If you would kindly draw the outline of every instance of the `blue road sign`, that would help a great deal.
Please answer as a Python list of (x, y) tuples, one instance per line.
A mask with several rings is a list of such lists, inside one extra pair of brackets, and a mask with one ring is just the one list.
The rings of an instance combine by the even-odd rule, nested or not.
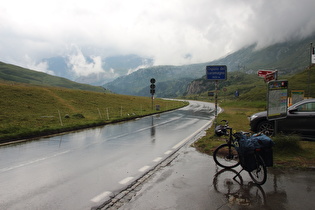
[(226, 80), (227, 78), (227, 66), (225, 65), (220, 65), (216, 66), (208, 66), (206, 67), (206, 71), (207, 79), (212, 80)]

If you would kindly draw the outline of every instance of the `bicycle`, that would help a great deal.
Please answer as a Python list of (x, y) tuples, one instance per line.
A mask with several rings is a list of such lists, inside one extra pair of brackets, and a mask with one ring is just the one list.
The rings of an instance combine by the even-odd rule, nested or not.
[[(262, 187), (255, 183), (251, 182), (244, 184), (242, 178), (238, 172), (232, 169), (222, 169), (216, 173), (214, 177), (213, 182), (214, 190), (219, 193), (225, 195), (229, 204), (236, 205), (245, 206), (249, 206), (249, 205), (253, 208), (260, 208), (266, 205), (266, 196), (264, 191)], [(233, 179), (229, 178), (234, 175)]]
[[(250, 133), (242, 132), (237, 132), (233, 134), (233, 129), (228, 125), (228, 121), (223, 120), (220, 122), (225, 122), (225, 125), (220, 125), (216, 127), (215, 132), (218, 136), (229, 136), (227, 143), (223, 144), (216, 148), (213, 154), (213, 157), (216, 164), (224, 168), (230, 169), (240, 165), (242, 166), (242, 170), (238, 173), (241, 173), (244, 169), (248, 172), (252, 180), (257, 184), (261, 185), (265, 183), (267, 179), (267, 170), (264, 158), (270, 162), (270, 157), (264, 155), (264, 150), (260, 144), (262, 144), (261, 140), (258, 140), (256, 145), (249, 149), (244, 146), (244, 144), (248, 143), (247, 140), (251, 139)], [(272, 162), (267, 164), (272, 167)], [(263, 135), (261, 134), (256, 134), (256, 136)]]

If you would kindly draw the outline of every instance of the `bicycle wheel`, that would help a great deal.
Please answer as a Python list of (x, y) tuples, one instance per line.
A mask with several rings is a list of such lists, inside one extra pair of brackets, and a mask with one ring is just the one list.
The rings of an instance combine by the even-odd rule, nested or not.
[(250, 183), (249, 188), (249, 199), (252, 207), (254, 207), (254, 209), (262, 209), (260, 208), (266, 205), (266, 196), (264, 191), (262, 187), (259, 185), (255, 183)]
[(213, 156), (215, 163), (220, 166), (224, 168), (232, 168), (238, 166), (240, 163), (239, 156), (235, 146), (236, 145), (222, 144), (214, 151)]
[(267, 170), (264, 162), (262, 158), (259, 154), (255, 154), (255, 158), (257, 166), (257, 168), (249, 172), (249, 174), (252, 179), (256, 184), (261, 185), (265, 183), (267, 179)]
[(238, 192), (243, 184), (243, 180), (239, 173), (237, 172), (233, 169), (222, 169), (217, 173), (216, 173), (213, 180), (213, 184), (215, 191), (222, 194), (227, 195), (227, 196)]

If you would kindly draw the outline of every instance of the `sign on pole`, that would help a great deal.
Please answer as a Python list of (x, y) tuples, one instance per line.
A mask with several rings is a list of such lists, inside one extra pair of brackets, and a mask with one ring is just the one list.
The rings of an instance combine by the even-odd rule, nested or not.
[(264, 78), (265, 82), (268, 82), (273, 80), (277, 80), (277, 74), (278, 74), (277, 70), (259, 70), (257, 73), (259, 77), (260, 77)]
[(276, 80), (277, 78), (277, 72), (272, 72), (274, 73), (267, 74), (264, 79), (266, 83), (267, 82), (272, 81), (272, 80)]
[(215, 80), (215, 117), (217, 117), (217, 100), (218, 96), (217, 92), (218, 88), (218, 80), (226, 80), (227, 78), (227, 66), (225, 65), (213, 65), (209, 66), (206, 66), (206, 76), (208, 80)]
[(207, 66), (206, 68), (206, 72), (207, 78), (209, 80), (226, 80), (227, 78), (227, 66), (225, 65), (215, 65), (211, 66)]
[(312, 58), (311, 57), (312, 60), (312, 64), (315, 64), (315, 48), (313, 46), (312, 51), (312, 56), (311, 54)]
[(267, 114), (268, 120), (275, 119), (285, 118), (287, 116), (288, 94), (288, 81), (286, 80), (280, 80), (276, 81), (270, 81), (268, 84), (268, 105)]
[(259, 77), (261, 77), (265, 78), (266, 75), (275, 72), (272, 70), (259, 70), (257, 73)]
[(209, 96), (214, 96), (215, 95), (214, 92), (210, 92), (209, 90), (208, 95)]

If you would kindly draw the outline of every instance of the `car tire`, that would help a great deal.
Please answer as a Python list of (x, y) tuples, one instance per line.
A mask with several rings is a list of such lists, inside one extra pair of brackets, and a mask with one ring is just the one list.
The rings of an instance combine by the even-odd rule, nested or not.
[(259, 123), (257, 127), (257, 131), (260, 132), (264, 133), (265, 135), (270, 136), (274, 135), (274, 124), (272, 122), (268, 121), (263, 121)]

